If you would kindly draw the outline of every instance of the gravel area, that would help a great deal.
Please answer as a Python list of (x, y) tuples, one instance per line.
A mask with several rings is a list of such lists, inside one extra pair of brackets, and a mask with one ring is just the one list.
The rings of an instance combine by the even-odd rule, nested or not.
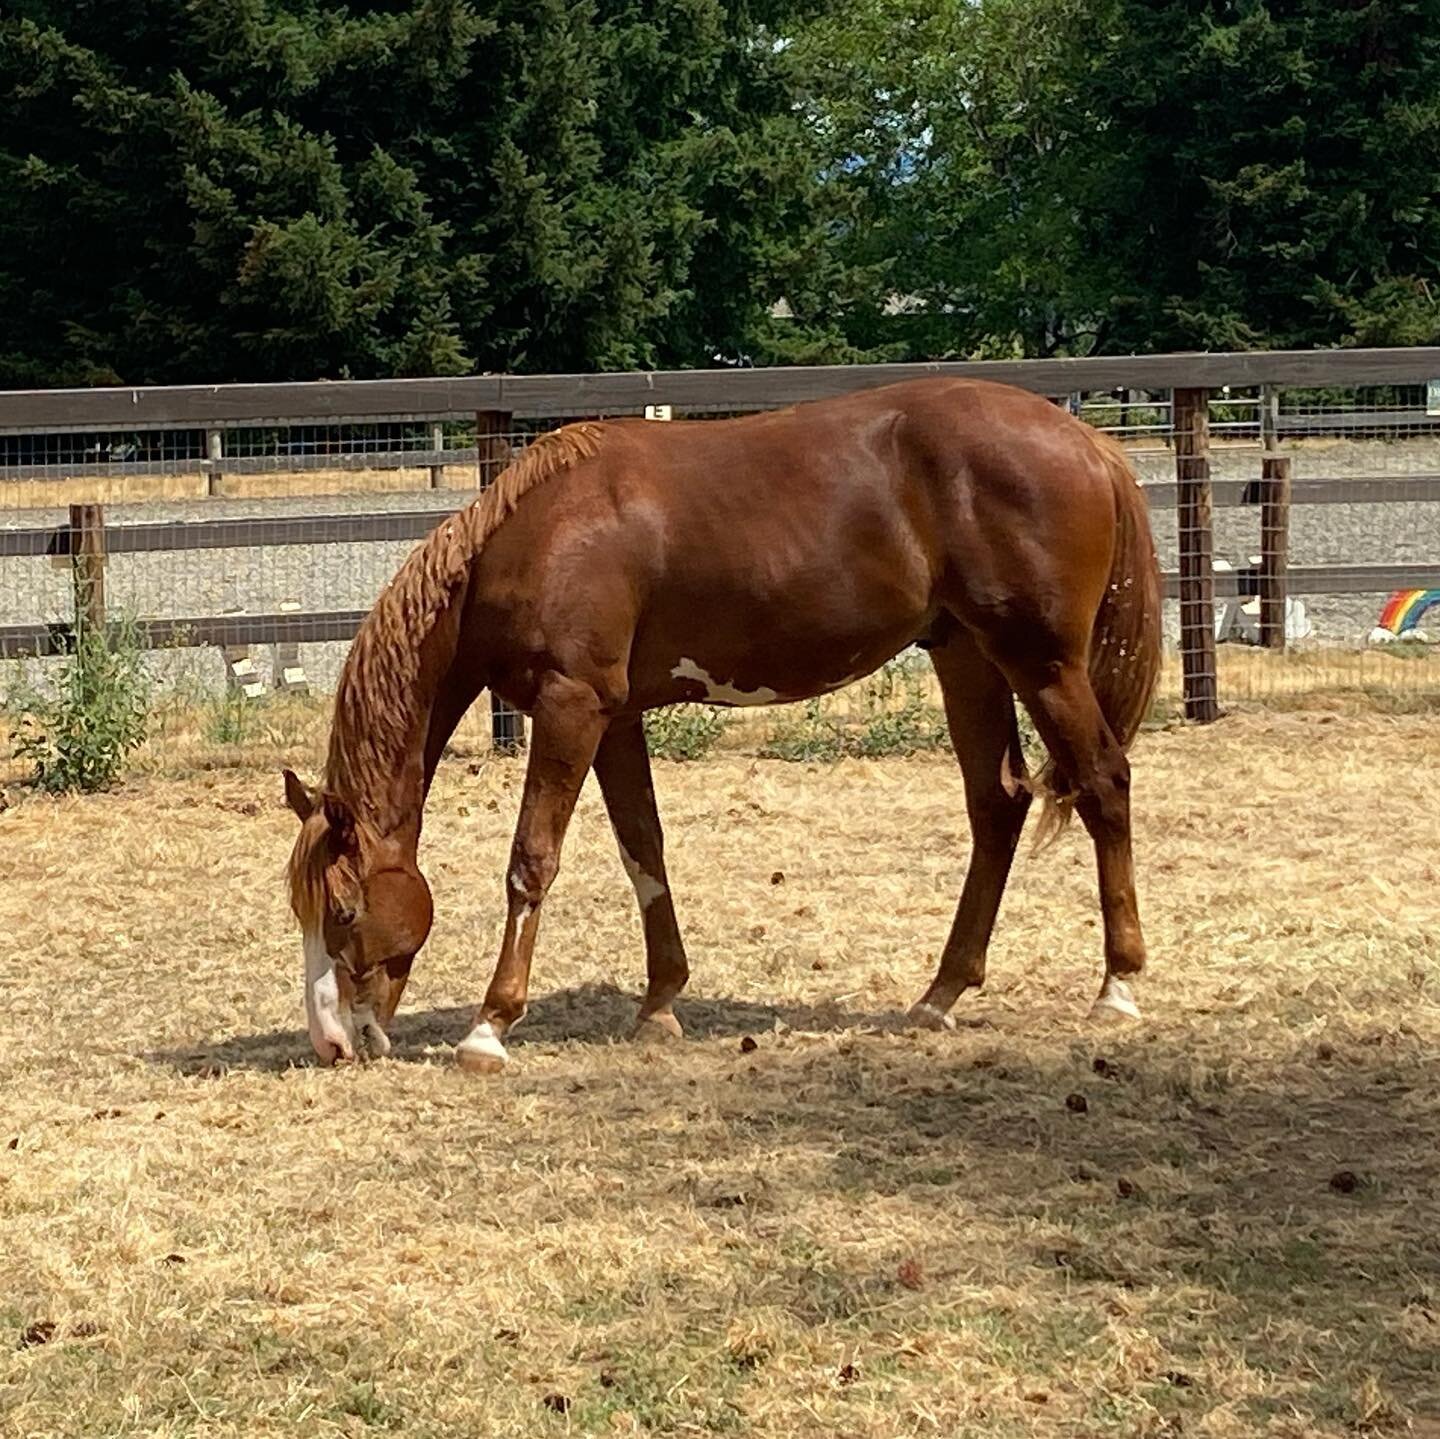
[[(415, 541), (400, 539), (349, 545), (285, 546), (116, 555), (106, 569), (109, 605), (149, 619), (236, 611), (273, 612), (294, 600), (306, 611), (366, 609)], [(1291, 514), (1291, 562), (1295, 565), (1440, 563), (1440, 503), (1296, 505)], [(463, 489), (314, 494), (311, 476), (293, 476), (294, 493), (261, 499), (205, 498), (106, 506), (110, 524), (165, 520), (232, 519), (434, 510), (437, 517), (470, 498)], [(1297, 478), (1336, 475), (1395, 476), (1440, 472), (1440, 442), (1308, 442), (1291, 446)], [(0, 559), (0, 624), (69, 619), (70, 579), (67, 567), (44, 559)], [(1386, 593), (1358, 596), (1305, 596), (1303, 602), (1313, 630), (1310, 645), (1360, 647), (1376, 621)], [(1259, 507), (1215, 511), (1215, 557), (1242, 568), (1259, 550)], [(184, 675), (201, 687), (219, 687), (225, 674), (219, 655), (209, 651), (160, 656), (156, 668), (168, 676)], [(305, 644), (301, 659), (314, 686), (331, 687), (345, 654), (345, 644)], [(1215, 479), (1257, 476), (1259, 451), (1249, 446), (1216, 448), (1211, 465)], [(6, 509), (0, 486), (0, 527), (63, 524), (64, 509)], [(1176, 567), (1176, 511), (1163, 509), (1153, 515), (1162, 566)], [(1173, 480), (1173, 457), (1160, 451), (1136, 455), (1137, 468), (1146, 484)], [(1178, 632), (1178, 605), (1167, 604), (1166, 628), (1172, 644)], [(268, 681), (274, 657), (257, 651), (256, 663)], [(0, 693), (5, 675), (14, 665), (0, 665)]]

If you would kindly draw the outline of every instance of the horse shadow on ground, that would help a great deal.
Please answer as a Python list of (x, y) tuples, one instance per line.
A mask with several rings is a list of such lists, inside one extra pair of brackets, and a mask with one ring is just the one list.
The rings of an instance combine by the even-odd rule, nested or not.
[[(898, 1012), (859, 1011), (833, 1000), (801, 1005), (765, 1004), (727, 997), (711, 998), (685, 996), (678, 1009), (688, 1038), (697, 1040), (733, 1038), (767, 1033), (781, 1027), (820, 1033), (897, 1027), (903, 1020)], [(599, 1045), (626, 1040), (634, 1023), (640, 996), (609, 984), (586, 984), (537, 996), (524, 1020), (506, 1041), (516, 1051), (528, 1044), (565, 1042)], [(300, 1027), (225, 1038), (211, 1044), (147, 1052), (143, 1058), (186, 1074), (208, 1076), (237, 1069), (272, 1073), (314, 1062), (306, 1032)], [(473, 1020), (474, 1004), (399, 1012), (390, 1028), (391, 1061), (424, 1062), (463, 1039)], [(968, 1024), (987, 1028), (987, 1021), (976, 1018)]]

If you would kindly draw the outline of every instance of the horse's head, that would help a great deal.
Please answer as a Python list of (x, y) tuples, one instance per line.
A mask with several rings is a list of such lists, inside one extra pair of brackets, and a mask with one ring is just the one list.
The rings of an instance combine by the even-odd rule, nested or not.
[(413, 842), (378, 834), (360, 822), (344, 802), (333, 795), (312, 792), (288, 769), (285, 773), (286, 799), (302, 825), (289, 864), (290, 903), (302, 929), (305, 961), (305, 998), (310, 1039), (318, 1055), (327, 1062), (389, 1052), (385, 1030), (397, 1006), (413, 959), (427, 937), (433, 917), (429, 887), (415, 864)]

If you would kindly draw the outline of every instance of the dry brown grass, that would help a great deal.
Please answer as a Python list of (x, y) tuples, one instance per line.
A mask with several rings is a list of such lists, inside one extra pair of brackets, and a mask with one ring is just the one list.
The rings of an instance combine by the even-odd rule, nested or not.
[(1440, 1240), (1438, 1236), (1435, 720), (1299, 714), (1146, 734), (1135, 756), (1142, 894), (1154, 956), (1143, 1028), (1094, 1032), (1080, 1018), (1100, 974), (1090, 858), (1078, 832), (1018, 869), (993, 951), (991, 986), (964, 1001), (955, 1035), (903, 1034), (888, 1019), (922, 988), (948, 924), (967, 845), (957, 777), (942, 757), (821, 768), (726, 757), (657, 771), (674, 879), (695, 969), (686, 1044), (658, 1051), (620, 1044), (640, 975), (638, 924), (593, 788), (587, 790), (546, 915), (534, 1005), (503, 1081), (463, 1076), (447, 1056), (488, 976), (520, 766), (469, 759), (443, 767), (424, 849), (440, 912), (397, 1027), (397, 1058), (342, 1073), (310, 1069), (298, 1014), (299, 955), (277, 882), (293, 829), (269, 770), (145, 777), (96, 800), (20, 800), (1, 816), (4, 1042), (0, 1057), (0, 1431), (7, 1435), (644, 1434), (1305, 1437), (1402, 1432), (1440, 1414)]
[[(211, 477), (199, 471), (189, 474), (77, 476), (5, 481), (5, 510), (55, 507), (77, 503), (132, 504), (167, 501), (202, 501), (212, 496)], [(222, 474), (215, 492), (220, 498), (235, 499), (339, 495), (422, 491), (431, 488), (431, 467), (410, 467), (401, 469), (279, 470), (246, 474)], [(440, 466), (440, 488), (467, 491), (476, 488), (475, 465)]]
[[(1389, 713), (1435, 711), (1440, 708), (1440, 645), (1380, 646), (1358, 649), (1319, 645), (1277, 653), (1246, 645), (1228, 644), (1216, 647), (1217, 683), (1222, 706), (1261, 703), (1271, 710), (1285, 707)], [(1178, 713), (1182, 704), (1183, 678), (1177, 657), (1167, 655), (1156, 699), (1161, 708)]]

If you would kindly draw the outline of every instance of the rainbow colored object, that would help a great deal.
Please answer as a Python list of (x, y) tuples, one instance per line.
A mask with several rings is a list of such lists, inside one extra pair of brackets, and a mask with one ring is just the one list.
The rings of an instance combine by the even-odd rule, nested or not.
[(1440, 589), (1411, 589), (1394, 592), (1387, 601), (1379, 617), (1379, 626), (1398, 636), (1416, 627), (1424, 613), (1440, 602)]

